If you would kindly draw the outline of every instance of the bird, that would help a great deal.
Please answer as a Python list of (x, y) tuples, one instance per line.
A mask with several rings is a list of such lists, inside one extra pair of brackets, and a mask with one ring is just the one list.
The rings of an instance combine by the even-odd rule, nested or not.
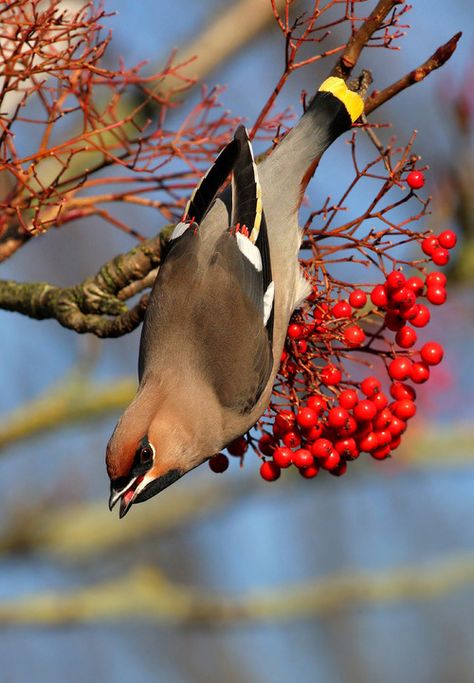
[(298, 211), (307, 185), (323, 152), (343, 133), (349, 130), (364, 110), (363, 98), (349, 89), (343, 79), (331, 76), (322, 83), (300, 120), (257, 165), (246, 129), (241, 124), (189, 198), (182, 220), (174, 227), (152, 288), (140, 339), (138, 370), (139, 383), (136, 395), (117, 423), (106, 449), (106, 465), (111, 487), (109, 506), (111, 510), (120, 500), (119, 517), (123, 517), (135, 503), (144, 502), (223, 449), (231, 441), (247, 432), (262, 415), (269, 404), (291, 315), (312, 290), (297, 261), (303, 234), (298, 222)]

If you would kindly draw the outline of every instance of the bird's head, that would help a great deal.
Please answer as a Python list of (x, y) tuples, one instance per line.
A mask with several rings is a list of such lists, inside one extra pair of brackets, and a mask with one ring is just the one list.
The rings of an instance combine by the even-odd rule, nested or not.
[(195, 413), (188, 406), (174, 402), (161, 404), (158, 410), (154, 409), (155, 402), (149, 404), (143, 398), (143, 394), (138, 394), (120, 419), (107, 445), (106, 458), (107, 471), (111, 482), (110, 510), (120, 501), (119, 515), (121, 519), (134, 503), (144, 502), (164, 489), (211, 456), (215, 452), (212, 444), (201, 441), (196, 435), (207, 431), (196, 430), (194, 420), (189, 418)]

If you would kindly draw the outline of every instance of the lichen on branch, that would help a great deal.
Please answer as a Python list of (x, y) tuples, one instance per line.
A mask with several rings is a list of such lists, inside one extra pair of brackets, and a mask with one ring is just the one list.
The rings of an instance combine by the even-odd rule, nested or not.
[(79, 333), (92, 333), (99, 337), (118, 337), (133, 331), (142, 321), (146, 308), (148, 297), (146, 293), (132, 308), (128, 308), (124, 302), (151, 284), (149, 276), (159, 264), (163, 245), (170, 228), (164, 230), (156, 237), (142, 242), (127, 253), (119, 255), (102, 266), (97, 274), (72, 287), (57, 287), (45, 282), (21, 283), (8, 280), (0, 280), (0, 307), (5, 310), (14, 311), (38, 320), (50, 318), (54, 318), (63, 326)]

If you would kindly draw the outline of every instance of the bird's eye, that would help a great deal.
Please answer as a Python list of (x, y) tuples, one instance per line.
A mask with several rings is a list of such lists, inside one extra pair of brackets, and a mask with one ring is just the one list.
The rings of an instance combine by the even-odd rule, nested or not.
[(141, 449), (140, 454), (140, 463), (143, 465), (149, 465), (152, 463), (153, 459), (153, 451), (151, 447), (149, 446), (145, 446)]

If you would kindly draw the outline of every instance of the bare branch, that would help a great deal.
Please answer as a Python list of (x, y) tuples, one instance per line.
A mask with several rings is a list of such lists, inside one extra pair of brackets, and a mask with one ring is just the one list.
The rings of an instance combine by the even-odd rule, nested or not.
[(462, 32), (458, 32), (448, 41), (437, 49), (425, 62), (415, 69), (411, 71), (397, 81), (381, 91), (376, 92), (366, 100), (365, 109), (365, 115), (369, 114), (408, 87), (423, 80), (434, 70), (439, 68), (447, 62), (456, 50), (457, 44), (462, 35)]
[[(136, 305), (129, 310), (123, 300), (128, 299), (144, 286), (142, 280), (159, 265), (163, 246), (171, 225), (156, 237), (145, 241), (125, 254), (120, 255), (103, 265), (96, 275), (75, 286), (64, 288), (56, 287), (46, 282), (20, 283), (8, 280), (0, 281), (0, 308), (21, 313), (35, 319), (55, 318), (61, 325), (80, 333), (92, 333), (99, 337), (117, 337), (129, 333), (139, 325), (145, 313), (148, 298), (145, 294)], [(129, 288), (132, 283), (141, 283), (138, 287)], [(151, 284), (146, 279), (146, 285)]]
[(139, 567), (127, 575), (84, 588), (65, 592), (52, 591), (31, 595), (18, 600), (10, 599), (0, 602), (0, 624), (38, 624), (53, 625), (104, 621), (137, 615), (146, 615), (146, 619), (173, 625), (184, 624), (230, 625), (236, 622), (306, 619), (337, 613), (358, 606), (370, 604), (398, 605), (401, 601), (429, 602), (440, 598), (462, 587), (472, 586), (474, 579), (474, 561), (471, 555), (453, 555), (442, 562), (394, 568), (377, 572), (343, 574), (287, 586), (251, 592), (240, 596), (220, 595), (172, 582), (156, 569)]
[(42, 433), (79, 422), (90, 422), (95, 419), (99, 419), (110, 413), (115, 413), (124, 407), (133, 397), (136, 387), (136, 380), (131, 377), (102, 384), (94, 383), (87, 377), (75, 375), (54, 388), (50, 387), (40, 396), (22, 405), (17, 409), (11, 412), (8, 416), (0, 425), (0, 450), (13, 443), (36, 436)]
[(404, 0), (379, 0), (376, 6), (369, 16), (358, 30), (354, 33), (336, 64), (331, 71), (331, 75), (340, 77), (346, 80), (351, 74), (359, 59), (361, 52), (375, 32), (380, 29), (391, 10), (398, 5), (403, 4)]

